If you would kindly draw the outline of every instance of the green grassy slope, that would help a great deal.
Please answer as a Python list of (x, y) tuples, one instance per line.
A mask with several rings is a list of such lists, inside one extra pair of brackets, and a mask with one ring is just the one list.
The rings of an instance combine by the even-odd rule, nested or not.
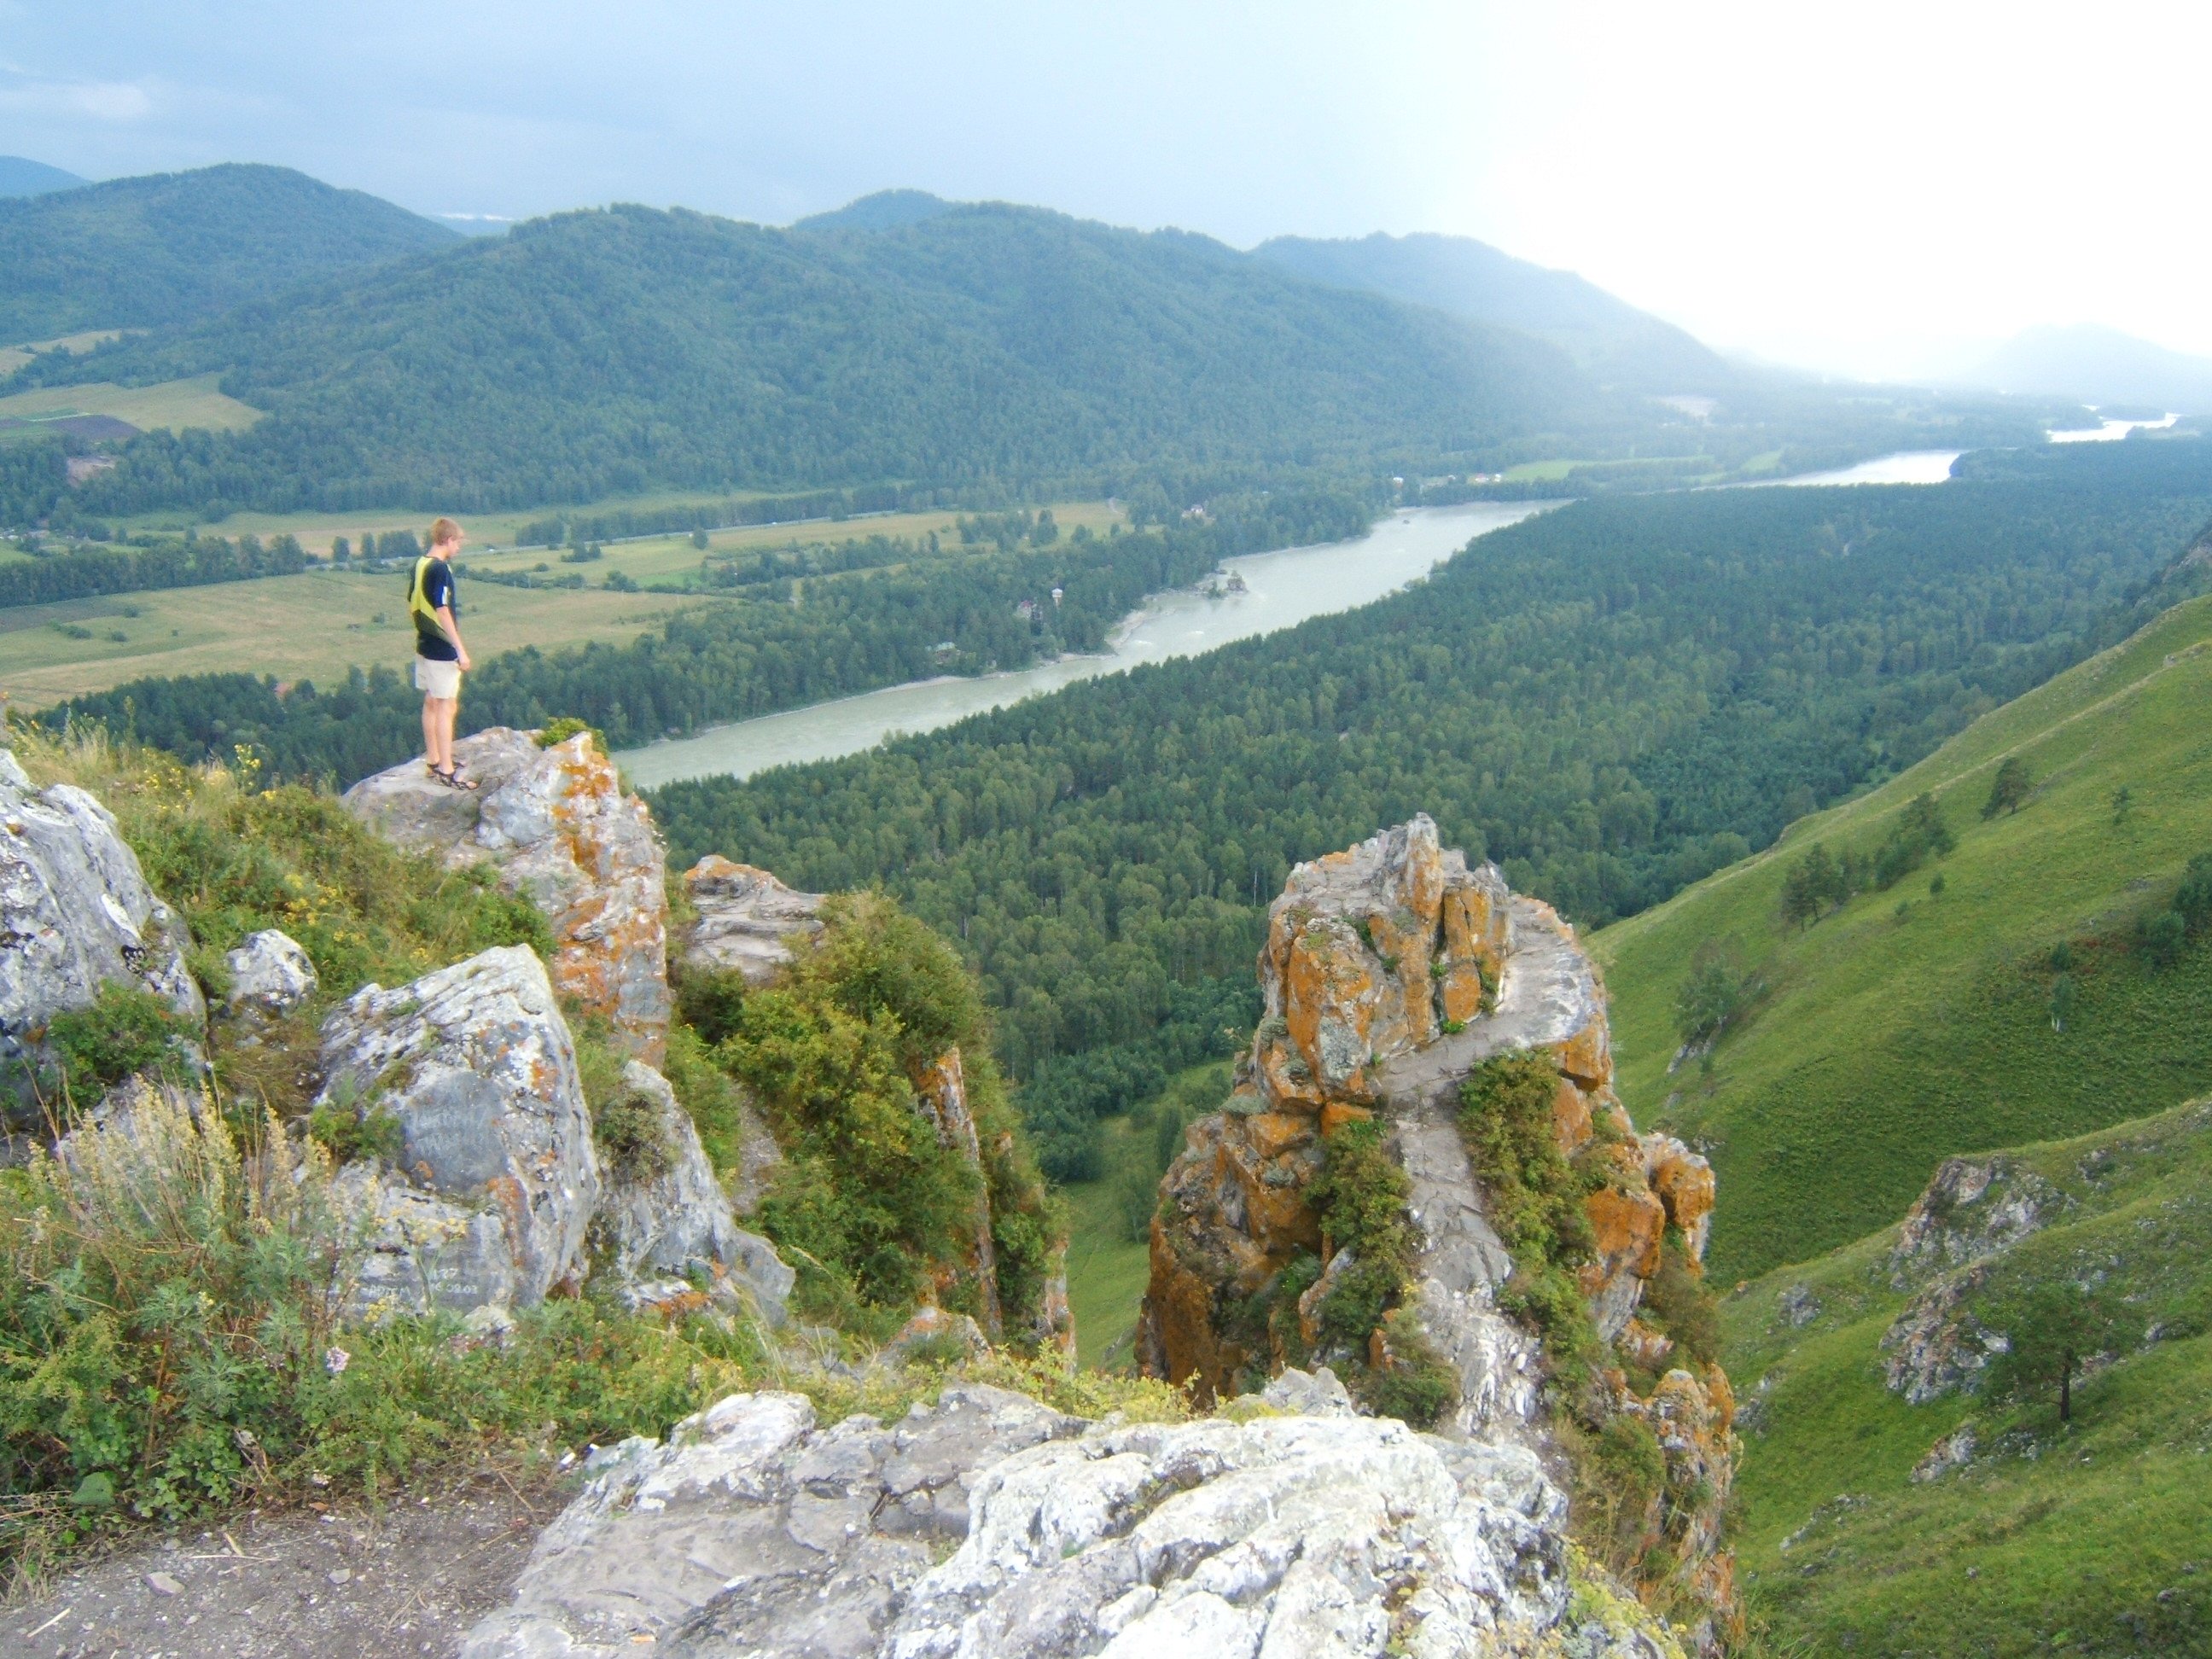
[(39, 340), (81, 330), (145, 327), (184, 322), (270, 294), (301, 280), (456, 243), (458, 233), (361, 191), (339, 190), (287, 168), (232, 164), (182, 173), (130, 178), (33, 197), (0, 200), (0, 343)]
[[(2178, 966), (2154, 972), (2131, 946), (2136, 918), (2168, 896), (2187, 858), (2212, 846), (2212, 599), (2178, 605), (2134, 637), (1988, 715), (1877, 792), (1796, 823), (1772, 848), (1594, 937), (1610, 988), (1623, 1095), (1639, 1123), (1664, 1122), (1709, 1148), (1721, 1181), (1712, 1270), (1723, 1281), (1820, 1254), (1901, 1214), (1942, 1155), (2075, 1133), (2157, 1110), (2212, 1087), (2212, 950), (2192, 948)], [(1780, 920), (1784, 874), (1814, 842), (1871, 854), (1909, 800), (1923, 791), (1934, 793), (1960, 844), (1938, 864), (1944, 890), (1932, 895), (1928, 867), (1798, 932)], [(1717, 951), (1766, 988), (1704, 1066), (1667, 1069), (1676, 1048), (1673, 1000), (1700, 951)], [(2022, 810), (1985, 823), (1978, 815), (2000, 761), (2023, 757), (2035, 784)], [(2080, 997), (2062, 1033), (2050, 1021), (2051, 949), (2069, 940)], [(2132, 805), (2116, 824), (2114, 793), (2126, 787)]]
[[(2212, 1651), (2212, 1334), (2207, 1334), (2206, 1247), (2212, 1244), (2212, 1113), (2200, 1103), (2074, 1140), (2027, 1147), (2014, 1156), (2064, 1197), (2057, 1221), (1997, 1259), (1972, 1305), (1995, 1328), (2016, 1332), (2007, 1311), (2021, 1285), (2063, 1277), (2095, 1278), (2112, 1296), (2112, 1355), (2076, 1386), (2070, 1429), (2047, 1398), (1996, 1401), (1953, 1395), (1913, 1407), (1883, 1387), (1881, 1337), (1909, 1297), (1892, 1282), (1893, 1226), (1804, 1266), (1774, 1270), (1723, 1303), (1726, 1360), (1745, 1405), (1735, 1534), (1751, 1608), (1784, 1651), (1999, 1655)], [(1909, 1474), (1934, 1443), (1973, 1417), (1983, 1448), (1966, 1469), (1917, 1484)]]

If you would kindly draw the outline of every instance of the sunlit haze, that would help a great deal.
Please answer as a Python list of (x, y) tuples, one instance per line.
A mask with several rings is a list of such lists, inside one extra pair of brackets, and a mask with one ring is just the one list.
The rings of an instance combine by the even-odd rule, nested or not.
[(881, 5), (393, 3), (337, 9), (112, 0), (66, 6), (0, 3), (0, 149), (98, 178), (240, 160), (281, 163), (434, 214), (508, 218), (623, 198), (780, 222), (889, 185), (1033, 203), (1127, 224), (1193, 228), (1243, 246), (1279, 234), (1453, 231), (1583, 274), (1724, 347), (1855, 374), (1926, 373), (1972, 344), (2040, 323), (2102, 322), (2185, 349), (2212, 353), (2203, 283), (2212, 231), (2197, 206), (2206, 152), (2200, 82), (2212, 21), (2184, 4), (1765, 3), (1364, 4)]

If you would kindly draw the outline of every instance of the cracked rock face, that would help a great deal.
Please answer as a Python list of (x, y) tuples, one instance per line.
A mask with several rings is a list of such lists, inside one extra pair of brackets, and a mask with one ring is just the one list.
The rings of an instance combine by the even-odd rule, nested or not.
[(107, 981), (139, 987), (161, 998), (176, 1014), (197, 1026), (205, 1024), (206, 1005), (183, 958), (190, 939), (181, 920), (154, 895), (108, 809), (86, 791), (61, 783), (37, 792), (10, 752), (0, 749), (0, 1066), (40, 1058), (42, 1033), (55, 1015), (90, 1006)]
[[(614, 1170), (605, 1171), (605, 1188), (595, 1214), (609, 1237), (615, 1271), (646, 1291), (656, 1279), (700, 1272), (729, 1283), (773, 1322), (779, 1322), (795, 1276), (766, 1240), (738, 1227), (730, 1200), (716, 1181), (695, 1126), (664, 1078), (642, 1062), (631, 1060), (624, 1066), (624, 1085), (655, 1106), (659, 1135), (669, 1153), (666, 1168), (647, 1176), (632, 1177)], [(637, 1298), (663, 1305), (702, 1295), (680, 1279), (677, 1289)]]
[(347, 791), (343, 800), (356, 815), (404, 847), (433, 855), (452, 868), (489, 863), (504, 890), (526, 897), (546, 916), (555, 937), (551, 977), (557, 990), (588, 1014), (602, 1015), (632, 1051), (653, 1066), (663, 1059), (672, 1005), (666, 981), (665, 859), (648, 811), (638, 798), (623, 794), (617, 770), (586, 732), (541, 750), (532, 733), (495, 726), (457, 742), (455, 760), (480, 786), (476, 792), (456, 792), (430, 778), (419, 758), (363, 780)]
[(637, 1439), (594, 1455), (591, 1484), (542, 1537), (509, 1605), (471, 1632), (463, 1659), (597, 1658), (642, 1647), (694, 1659), (1024, 1659), (1097, 1655), (1119, 1659), (1350, 1659), (1350, 1656), (1671, 1655), (1673, 1647), (1653, 1626), (1570, 1612), (1561, 1495), (1523, 1449), (1461, 1445), (1352, 1413), (1333, 1379), (1294, 1375), (1268, 1395), (1270, 1405), (1305, 1413), (1164, 1425), (1085, 1423), (997, 1389), (957, 1385), (893, 1425), (861, 1417), (822, 1429), (802, 1396), (737, 1395), (679, 1425), (665, 1445)]
[(891, 1425), (862, 1416), (823, 1429), (804, 1396), (780, 1394), (735, 1395), (678, 1425), (665, 1443), (635, 1438), (594, 1455), (586, 1490), (540, 1537), (507, 1608), (483, 1620), (462, 1650), (465, 1659), (526, 1659), (634, 1652), (633, 1638), (653, 1637), (657, 1654), (874, 1656), (911, 1586), (966, 1534), (971, 1481), (998, 1459), (1083, 1425), (1018, 1394), (959, 1386)]
[(2045, 1225), (2070, 1201), (2040, 1176), (2002, 1156), (1947, 1158), (1907, 1214), (1891, 1257), (1893, 1282), (1899, 1290), (1928, 1273), (1959, 1267), (2002, 1252)]
[(372, 1158), (349, 1164), (339, 1173), (340, 1192), (371, 1230), (351, 1311), (532, 1305), (560, 1282), (582, 1278), (586, 1229), (604, 1183), (571, 1040), (544, 967), (526, 946), (493, 949), (396, 989), (367, 986), (334, 1012), (322, 1030), (323, 1107), (389, 1114), (398, 1121), (401, 1144), (392, 1169)]
[(697, 915), (678, 941), (678, 956), (684, 966), (714, 971), (738, 971), (750, 986), (771, 984), (793, 961), (791, 939), (811, 940), (824, 931), (818, 915), (825, 896), (795, 891), (766, 871), (710, 854), (684, 873), (685, 890)]

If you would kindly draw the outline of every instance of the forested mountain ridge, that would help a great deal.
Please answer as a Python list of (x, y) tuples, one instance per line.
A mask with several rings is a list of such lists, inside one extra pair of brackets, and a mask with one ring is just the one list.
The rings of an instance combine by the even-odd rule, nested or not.
[(94, 514), (210, 501), (276, 509), (390, 503), (461, 508), (594, 498), (653, 483), (772, 488), (906, 478), (935, 483), (1108, 475), (1170, 465), (1294, 467), (1409, 451), (1465, 451), (1615, 412), (1556, 348), (1379, 298), (1316, 286), (1192, 234), (1125, 231), (1036, 210), (983, 205), (864, 235), (781, 231), (691, 213), (624, 206), (537, 220), (491, 240), (251, 306), (171, 337), (124, 342), (77, 359), (34, 362), (28, 377), (154, 382), (220, 369), (227, 392), (272, 413), (249, 433), (140, 440), (84, 494)]
[(374, 264), (459, 242), (459, 233), (361, 191), (338, 189), (289, 169), (259, 165), (227, 164), (189, 172), (129, 178), (0, 201), (0, 342), (40, 340), (85, 330), (154, 327), (204, 318), (316, 276)]
[(1703, 393), (1735, 387), (1743, 374), (1685, 331), (1633, 307), (1573, 272), (1546, 269), (1469, 238), (1425, 234), (1395, 237), (1378, 233), (1362, 239), (1322, 240), (1285, 235), (1259, 245), (1253, 255), (1316, 282), (1381, 294), (1494, 326), (1510, 328), (1558, 344), (1597, 379), (1656, 394)]

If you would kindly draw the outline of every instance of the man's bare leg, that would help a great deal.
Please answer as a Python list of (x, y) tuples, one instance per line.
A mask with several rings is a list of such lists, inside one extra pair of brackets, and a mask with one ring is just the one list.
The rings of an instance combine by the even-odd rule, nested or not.
[(441, 753), (443, 770), (450, 773), (457, 769), (453, 750), (458, 706), (458, 698), (439, 700), (439, 723)]
[(440, 738), (441, 723), (438, 716), (439, 701), (426, 698), (422, 705), (422, 723), (424, 739), (426, 763), (433, 771), (442, 770), (440, 754)]

